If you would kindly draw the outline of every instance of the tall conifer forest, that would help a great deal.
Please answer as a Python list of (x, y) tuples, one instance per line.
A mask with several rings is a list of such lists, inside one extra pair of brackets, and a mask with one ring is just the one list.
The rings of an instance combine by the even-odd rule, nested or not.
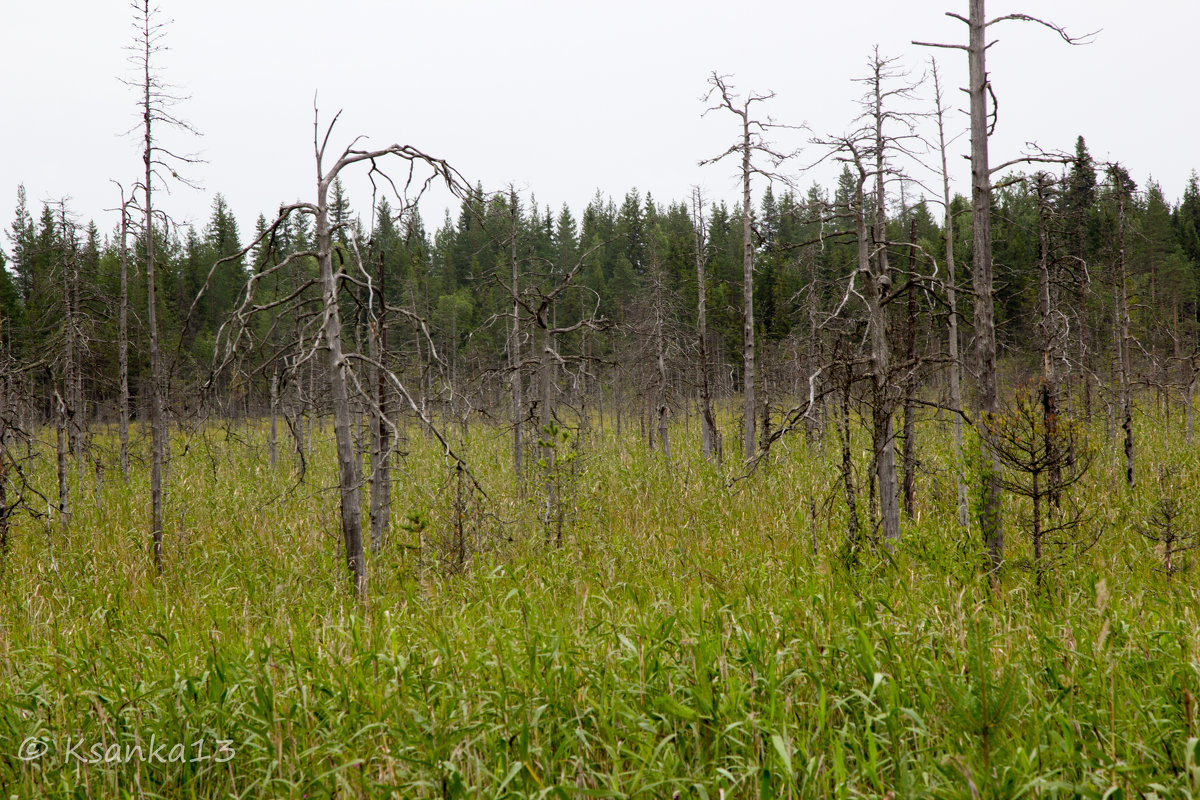
[[(967, 43), (913, 43), (916, 58), (970, 59), (966, 94), (874, 52), (848, 89), (861, 92), (857, 117), (801, 137), (803, 153), (782, 150), (770, 92), (754, 93), (726, 74), (697, 75), (697, 117), (728, 128), (730, 149), (696, 169), (737, 183), (730, 198), (682, 185), (674, 198), (605, 186), (584, 207), (544, 203), (535, 187), (484, 186), (431, 141), (368, 146), (323, 109), (314, 122), (315, 190), (240, 225), (231, 209), (237, 187), (216, 187), (203, 225), (177, 224), (169, 188), (186, 184), (197, 163), (158, 143), (165, 131), (190, 133), (154, 69), (167, 28), (147, 1), (135, 2), (139, 159), (113, 167), (113, 209), (88, 220), (67, 199), (42, 202), (15, 185), (0, 252), (0, 795), (16, 798), (909, 798), (1192, 798), (1200, 796), (1200, 513), (1196, 383), (1200, 373), (1200, 177), (1192, 169), (1178, 198), (1120, 161), (1094, 158), (1084, 137), (988, 155), (996, 99), (986, 78), (983, 0), (963, 1)], [(1010, 14), (1077, 44), (1070, 32), (1040, 19)], [(970, 165), (946, 141), (970, 133)]]

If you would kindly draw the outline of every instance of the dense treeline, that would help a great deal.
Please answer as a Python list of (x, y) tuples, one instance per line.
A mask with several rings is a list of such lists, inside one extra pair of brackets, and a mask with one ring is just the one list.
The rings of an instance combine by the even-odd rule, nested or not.
[[(502, 401), (503, 374), (516, 362), (536, 380), (533, 302), (572, 271), (569, 291), (556, 295), (545, 311), (558, 328), (576, 328), (558, 338), (557, 392), (573, 406), (629, 411), (644, 394), (653, 357), (650, 324), (661, 305), (671, 411), (681, 415), (697, 396), (696, 246), (703, 241), (710, 355), (721, 394), (739, 391), (741, 320), (741, 208), (719, 203), (705, 209), (701, 223), (685, 202), (661, 203), (632, 189), (618, 203), (599, 194), (579, 213), (503, 192), (485, 195), (481, 188), (431, 234), (416, 211), (397, 216), (385, 199), (364, 216), (352, 208), (338, 183), (332, 204), (337, 252), (349, 276), (356, 257), (385, 283), (387, 303), (428, 324), (428, 344), (410, 326), (398, 325), (389, 333), (391, 359), (411, 379), (420, 404), (462, 402), (453, 414), (494, 414)], [(994, 196), (997, 332), (1002, 358), (1016, 375), (1032, 373), (1042, 352), (1038, 329), (1039, 219), (1048, 233), (1046, 257), (1064, 321), (1063, 347), (1078, 402), (1091, 404), (1097, 383), (1109, 383), (1118, 327), (1113, 317), (1117, 250), (1125, 250), (1135, 384), (1156, 388), (1163, 402), (1191, 387), (1195, 371), (1200, 269), (1200, 188), (1194, 172), (1181, 199), (1172, 203), (1153, 180), (1139, 188), (1122, 169), (1116, 184), (1093, 163), (1081, 138), (1074, 162), (1051, 181), (1041, 204), (1033, 175), (1006, 180)], [(255, 318), (247, 333), (262, 349), (230, 334), (250, 276), (312, 248), (312, 232), (300, 214), (242, 255), (247, 240), (220, 194), (204, 229), (158, 230), (160, 326), (170, 354), (171, 403), (178, 418), (201, 412), (202, 397), (227, 411), (260, 413), (268, 407), (273, 360), (294, 356), (319, 305), (313, 257), (294, 259), (259, 285), (259, 306), (298, 291), (308, 299), (294, 319)], [(118, 229), (103, 234), (95, 222), (79, 223), (64, 202), (32, 209), (20, 188), (0, 285), (4, 355), (23, 377), (21, 395), (36, 420), (49, 421), (55, 389), (73, 374), (81, 381), (78, 399), (61, 392), (83, 427), (115, 419), (121, 238)], [(756, 325), (767, 376), (763, 415), (768, 424), (807, 390), (810, 374), (846, 343), (861, 320), (846, 282), (853, 270), (856, 245), (849, 222), (854, 180), (848, 169), (832, 191), (815, 185), (805, 194), (767, 189), (754, 213)], [(890, 302), (894, 347), (913, 347), (901, 332), (912, 326), (923, 363), (921, 384), (940, 385), (945, 319), (942, 211), (921, 200), (888, 208), (888, 237), (897, 290), (912, 275), (914, 303)], [(130, 285), (130, 390), (136, 409), (144, 406), (147, 365), (143, 283)], [(344, 298), (343, 318), (364, 326), (365, 289), (358, 287)], [(514, 260), (522, 299), (516, 360), (511, 362)], [(239, 349), (252, 354), (243, 381), (216, 370)], [(959, 223), (954, 246), (959, 264), (970, 262), (970, 225)], [(970, 330), (970, 284), (961, 282), (959, 315)], [(138, 264), (145, 233), (130, 236), (128, 262)], [(951, 214), (969, 219), (967, 200), (957, 197)], [(1118, 242), (1117, 195), (1123, 196), (1123, 242)], [(255, 234), (263, 234), (268, 221), (260, 216)]]

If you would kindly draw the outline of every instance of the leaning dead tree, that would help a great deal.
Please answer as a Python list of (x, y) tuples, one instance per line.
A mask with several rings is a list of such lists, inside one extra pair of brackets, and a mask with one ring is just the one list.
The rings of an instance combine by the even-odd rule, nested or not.
[[(395, 144), (379, 149), (358, 149), (356, 138), (330, 165), (326, 156), (338, 115), (322, 131), (318, 115), (314, 112), (314, 153), (317, 169), (316, 200), (283, 206), (276, 220), (241, 252), (214, 263), (209, 278), (222, 262), (243, 256), (253, 248), (270, 245), (291, 214), (307, 214), (314, 222), (314, 248), (292, 253), (277, 263), (263, 266), (251, 275), (241, 303), (217, 335), (224, 347), (220, 363), (214, 367), (214, 375), (236, 361), (250, 342), (249, 323), (251, 316), (304, 302), (305, 290), (311, 287), (320, 291), (320, 302), (308, 322), (316, 335), (300, 336), (291, 357), (282, 360), (292, 372), (324, 353), (336, 446), (342, 541), (354, 595), (364, 602), (368, 596), (368, 576), (362, 528), (362, 472), (354, 438), (355, 405), (367, 408), (376, 427), (373, 461), (376, 484), (387, 475), (379, 468), (386, 463), (399, 436), (380, 387), (384, 384), (400, 397), (440, 441), (459, 474), (471, 475), (394, 372), (381, 359), (385, 354), (381, 340), (376, 340), (368, 353), (359, 352), (344, 331), (341, 310), (343, 298), (356, 287), (366, 291), (368, 322), (377, 337), (382, 330), (383, 313), (404, 315), (420, 327), (436, 360), (436, 352), (425, 321), (408, 309), (387, 306), (376, 276), (366, 266), (352, 231), (346, 232), (351, 244), (349, 252), (334, 239), (345, 221), (334, 220), (329, 193), (343, 171), (364, 164), (373, 184), (388, 186), (401, 201), (401, 211), (412, 208), (426, 188), (441, 180), (459, 199), (468, 197), (470, 186), (450, 164), (408, 145)], [(256, 290), (267, 277), (303, 258), (316, 259), (317, 278), (295, 288), (288, 296), (256, 303)], [(382, 487), (372, 493), (373, 532), (382, 537), (384, 505)], [(388, 162), (399, 162), (408, 175), (400, 184), (387, 171)], [(360, 375), (360, 367), (375, 377), (374, 382)]]
[[(725, 110), (738, 117), (741, 128), (741, 137), (722, 154), (699, 162), (702, 166), (716, 163), (732, 155), (740, 157), (740, 174), (742, 185), (743, 271), (743, 458), (747, 463), (754, 458), (756, 450), (756, 395), (754, 307), (754, 272), (753, 209), (751, 193), (752, 178), (756, 175), (764, 177), (769, 181), (782, 179), (774, 170), (789, 156), (778, 152), (762, 137), (768, 129), (782, 127), (768, 119), (758, 119), (751, 115), (751, 105), (773, 99), (775, 92), (759, 93), (752, 91), (743, 96), (735, 95), (727, 77), (713, 72), (709, 79), (710, 89), (702, 100), (714, 103), (705, 112)], [(764, 168), (755, 156), (765, 156), (773, 169)]]
[(968, 93), (970, 103), (973, 237), (972, 284), (974, 295), (975, 363), (978, 389), (976, 402), (985, 448), (979, 517), (982, 536), (989, 555), (991, 569), (994, 573), (1003, 563), (1004, 539), (1001, 515), (1001, 486), (998, 478), (1000, 467), (998, 456), (987, 439), (986, 421), (1000, 410), (997, 373), (991, 226), (991, 175), (1019, 162), (1040, 159), (1020, 158), (992, 167), (989, 160), (989, 139), (997, 123), (997, 104), (986, 66), (986, 51), (994, 42), (987, 41), (987, 28), (1006, 21), (1034, 22), (1049, 28), (1070, 44), (1081, 44), (1089, 37), (1073, 38), (1061, 27), (1024, 13), (1006, 14), (987, 20), (984, 0), (968, 0), (968, 16), (948, 11), (948, 16), (968, 25), (968, 41), (966, 45), (913, 41), (917, 45), (966, 51), (968, 62)]

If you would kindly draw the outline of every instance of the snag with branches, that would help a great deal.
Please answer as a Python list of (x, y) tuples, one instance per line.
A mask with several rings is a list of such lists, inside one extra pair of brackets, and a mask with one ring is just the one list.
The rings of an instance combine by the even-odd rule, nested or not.
[[(988, 144), (998, 120), (998, 106), (986, 66), (986, 52), (993, 42), (987, 42), (987, 28), (1008, 21), (1032, 22), (1050, 28), (1069, 44), (1082, 44), (1090, 37), (1074, 38), (1057, 25), (1023, 13), (1010, 13), (987, 20), (984, 0), (968, 0), (968, 16), (949, 11), (946, 15), (968, 26), (968, 44), (913, 41), (917, 45), (965, 51), (968, 58), (968, 88), (971, 127), (972, 211), (973, 246), (972, 279), (974, 298), (975, 363), (978, 391), (975, 404), (982, 422), (999, 411), (998, 379), (997, 374), (991, 224), (991, 179), (993, 174), (1017, 163), (1044, 160), (1037, 157), (1023, 157), (995, 166), (990, 165)], [(1004, 536), (1001, 515), (1001, 488), (998, 476), (1000, 463), (994, 448), (985, 441), (985, 461), (983, 470), (979, 514), (981, 530), (993, 574), (1002, 565), (1004, 554)]]
[(188, 124), (173, 114), (171, 108), (181, 100), (161, 78), (156, 66), (158, 56), (162, 53), (167, 22), (159, 20), (159, 10), (148, 0), (136, 0), (133, 4), (135, 35), (129, 60), (138, 69), (138, 77), (124, 82), (141, 93), (138, 103), (141, 120), (143, 174), (140, 185), (144, 223), (145, 259), (147, 294), (147, 318), (150, 364), (151, 436), (152, 442), (151, 465), (151, 546), (155, 567), (160, 572), (164, 569), (163, 546), (163, 474), (169, 445), (165, 410), (164, 383), (156, 291), (155, 209), (153, 202), (153, 189), (156, 178), (165, 182), (167, 172), (172, 179), (191, 185), (177, 171), (184, 166), (197, 163), (197, 159), (176, 154), (162, 145), (157, 135), (164, 126), (195, 135), (196, 131)]
[[(713, 104), (704, 113), (725, 110), (738, 117), (741, 128), (741, 138), (718, 156), (700, 161), (701, 166), (717, 163), (729, 156), (739, 156), (742, 188), (743, 266), (743, 459), (748, 463), (754, 458), (756, 450), (756, 400), (754, 296), (754, 273), (755, 251), (753, 225), (754, 210), (751, 199), (752, 178), (757, 175), (771, 181), (784, 180), (775, 170), (791, 155), (778, 152), (762, 137), (767, 130), (783, 127), (769, 118), (757, 119), (751, 113), (752, 105), (774, 99), (775, 92), (760, 93), (751, 91), (742, 96), (736, 95), (727, 77), (713, 72), (708, 81), (711, 87), (702, 101)], [(762, 166), (755, 156), (765, 156), (771, 164), (770, 170)]]
[[(861, 102), (865, 112), (856, 120), (859, 127), (847, 135), (817, 141), (834, 149), (835, 157), (851, 166), (854, 184), (849, 211), (853, 218), (857, 241), (857, 263), (848, 280), (847, 294), (861, 295), (867, 310), (867, 333), (871, 384), (873, 471), (878, 482), (880, 509), (880, 537), (889, 548), (901, 536), (893, 418), (898, 402), (899, 370), (912, 370), (913, 364), (892, 365), (892, 344), (889, 338), (887, 306), (897, 297), (888, 256), (886, 183), (904, 179), (903, 172), (894, 160), (911, 152), (911, 145), (918, 140), (911, 115), (889, 108), (887, 104), (911, 98), (915, 87), (908, 83), (890, 86), (905, 76), (897, 69), (895, 59), (883, 59), (876, 50), (870, 64), (870, 75), (861, 81), (869, 87)], [(859, 277), (863, 277), (861, 294), (855, 287)]]
[[(513, 301), (509, 366), (515, 404), (523, 400), (520, 394), (520, 373), (528, 367), (534, 371), (528, 408), (518, 421), (514, 408), (514, 423), (518, 426), (533, 423), (537, 431), (538, 459), (544, 491), (541, 517), (547, 543), (562, 544), (566, 509), (562, 496), (563, 472), (568, 463), (558, 451), (568, 438), (561, 415), (559, 372), (566, 372), (576, 386), (583, 386), (594, 361), (586, 350), (575, 355), (565, 352), (559, 343), (572, 334), (597, 332), (609, 328), (609, 323), (599, 312), (599, 295), (578, 280), (592, 257), (606, 243), (600, 242), (581, 253), (572, 261), (567, 253), (555, 258), (542, 257), (532, 252), (520, 260), (515, 243), (511, 248), (511, 283), (507, 283), (497, 274), (497, 281)], [(534, 353), (527, 358), (519, 357), (525, 340), (531, 334), (534, 339)], [(520, 263), (527, 264), (524, 284), (520, 280)], [(513, 242), (516, 236), (517, 216), (512, 212)], [(510, 190), (509, 201), (516, 210), (517, 196)], [(522, 439), (514, 432), (514, 447), (518, 447)], [(570, 321), (559, 322), (560, 310), (562, 316)]]
[[(441, 180), (455, 196), (465, 197), (470, 190), (464, 178), (447, 162), (408, 145), (395, 144), (379, 149), (358, 149), (356, 138), (329, 166), (326, 154), (339, 113), (322, 132), (318, 115), (314, 112), (314, 152), (317, 169), (316, 202), (298, 202), (281, 208), (277, 219), (233, 259), (266, 242), (268, 246), (292, 214), (308, 215), (314, 222), (314, 249), (293, 252), (278, 263), (261, 268), (250, 276), (243, 301), (219, 334), (225, 342), (225, 354), (213, 374), (233, 363), (248, 340), (248, 322), (253, 315), (303, 301), (305, 290), (311, 286), (320, 291), (320, 303), (310, 323), (317, 329), (310, 338), (299, 337), (285, 362), (293, 372), (314, 358), (318, 349), (324, 352), (336, 447), (342, 542), (355, 596), (363, 602), (368, 598), (368, 575), (362, 531), (361, 493), (363, 478), (354, 436), (355, 403), (368, 408), (375, 426), (374, 482), (386, 480), (385, 466), (399, 436), (379, 388), (382, 383), (398, 394), (442, 443), (445, 453), (469, 478), (470, 474), (397, 376), (380, 359), (384, 354), (381, 339), (377, 338), (369, 353), (358, 352), (343, 331), (342, 298), (358, 286), (369, 300), (365, 308), (375, 338), (381, 335), (381, 312), (404, 314), (418, 325), (433, 348), (426, 323), (410, 311), (388, 306), (363, 260), (361, 246), (352, 236), (350, 253), (335, 243), (335, 235), (346, 222), (333, 220), (329, 192), (345, 169), (366, 164), (373, 186), (386, 185), (400, 200), (402, 209), (411, 208), (431, 184)], [(318, 268), (316, 278), (297, 287), (284, 298), (255, 303), (256, 290), (267, 276), (302, 258), (314, 258)], [(383, 488), (374, 491), (372, 534), (381, 538), (384, 526)], [(401, 162), (408, 173), (401, 186), (389, 176), (386, 162)], [(374, 383), (360, 374), (360, 367), (373, 372)]]

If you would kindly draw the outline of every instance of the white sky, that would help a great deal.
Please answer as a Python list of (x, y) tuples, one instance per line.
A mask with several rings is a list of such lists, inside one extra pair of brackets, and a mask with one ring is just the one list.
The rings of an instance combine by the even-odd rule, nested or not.
[[(556, 210), (566, 201), (577, 215), (598, 188), (618, 201), (633, 186), (663, 202), (687, 197), (691, 184), (702, 184), (709, 198), (736, 198), (733, 163), (699, 168), (697, 160), (720, 153), (737, 133), (732, 116), (701, 116), (706, 77), (714, 69), (732, 76), (735, 87), (777, 91), (769, 111), (776, 120), (832, 135), (848, 128), (873, 44), (920, 70), (930, 53), (938, 55), (951, 102), (963, 107), (964, 52), (912, 47), (909, 40), (963, 41), (966, 26), (943, 15), (948, 9), (966, 14), (966, 0), (851, 0), (847, 2), (664, 0), (393, 0), (161, 0), (162, 17), (173, 21), (160, 63), (165, 78), (191, 97), (175, 110), (204, 134), (198, 140), (165, 133), (168, 147), (198, 153), (207, 161), (188, 172), (204, 189), (177, 188), (158, 202), (179, 221), (205, 224), (215, 192), (224, 193), (247, 236), (259, 211), (271, 217), (281, 201), (313, 198), (312, 110), (315, 91), (325, 119), (343, 108), (337, 147), (364, 133), (370, 145), (410, 144), (449, 160), (470, 180), (495, 189), (511, 181)], [(1082, 133), (1096, 159), (1121, 159), (1141, 185), (1152, 174), (1172, 201), (1180, 196), (1190, 170), (1200, 167), (1194, 73), (1200, 2), (1192, 0), (990, 0), (989, 16), (1021, 10), (1054, 19), (1074, 33), (1103, 29), (1090, 47), (1070, 47), (1041, 27), (1008, 22), (993, 29), (1000, 41), (988, 54), (1001, 117), (992, 145), (994, 164), (1016, 155), (1025, 141), (1068, 150)], [(8, 229), (18, 183), (25, 183), (34, 214), (40, 201), (69, 196), (78, 215), (109, 231), (115, 223), (116, 179), (130, 185), (140, 169), (139, 141), (122, 133), (138, 124), (135, 95), (118, 80), (127, 75), (132, 14), (125, 0), (4, 1), (0, 43), (0, 228)], [(441, 195), (422, 209), (431, 230), (440, 224), (446, 199)], [(364, 215), (370, 202), (361, 182), (350, 181), (352, 205)], [(803, 189), (816, 180), (831, 187), (831, 167), (796, 178)], [(954, 158), (958, 187), (966, 187), (967, 161)], [(808, 137), (792, 134), (779, 144), (800, 145)], [(811, 144), (797, 164), (820, 154)]]

